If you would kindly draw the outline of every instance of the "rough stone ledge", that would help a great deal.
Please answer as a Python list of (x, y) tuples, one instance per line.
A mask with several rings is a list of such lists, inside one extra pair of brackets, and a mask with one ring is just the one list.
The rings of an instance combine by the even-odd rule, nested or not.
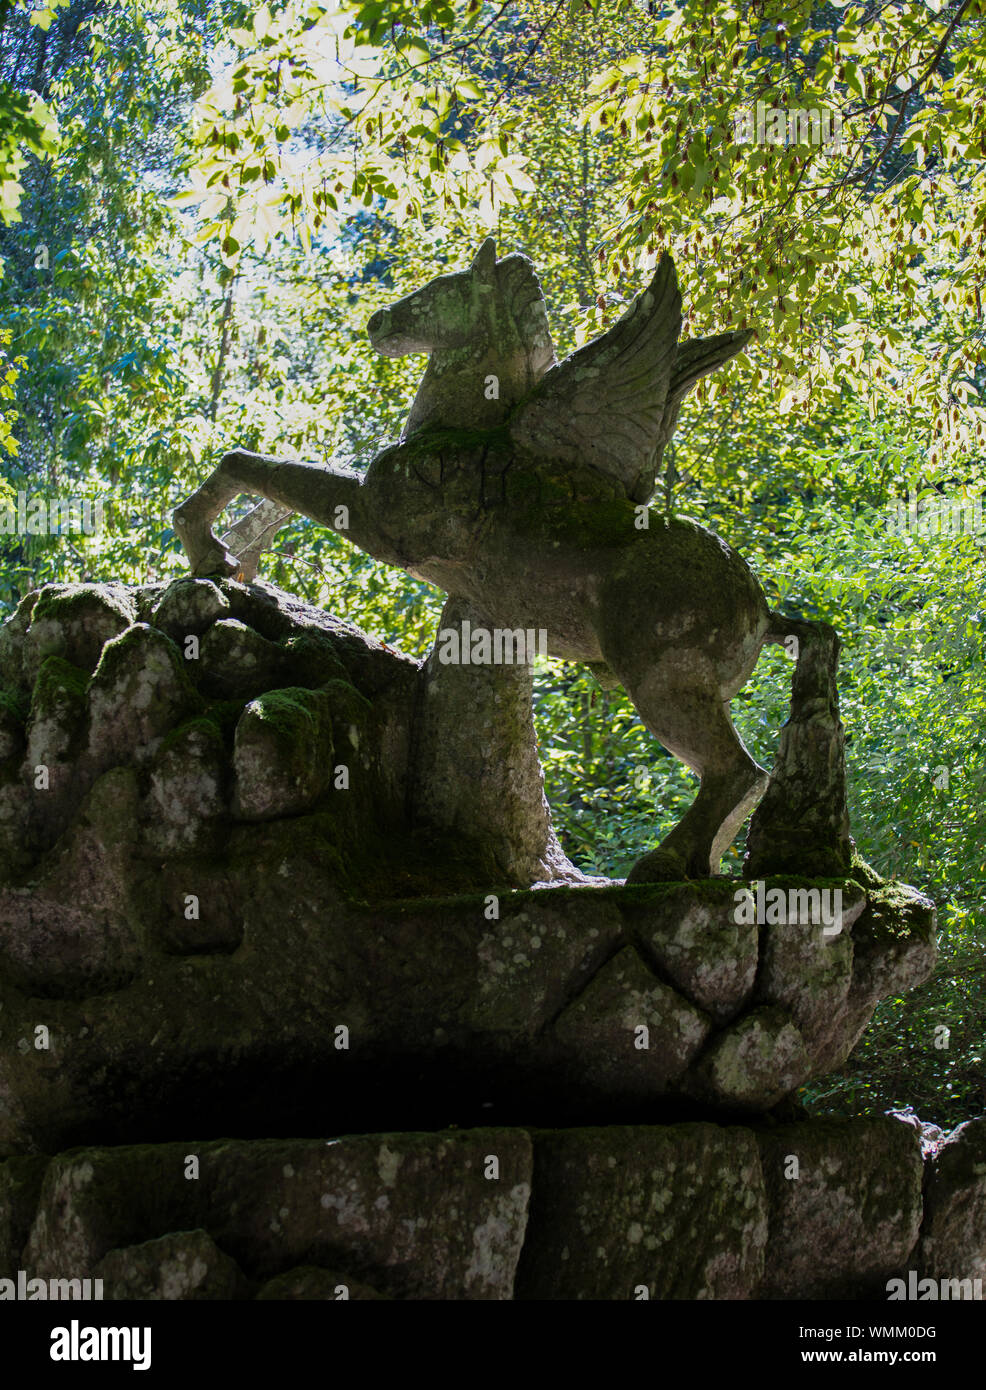
[[(343, 1136), (337, 1139), (229, 1140), (75, 1150), (49, 1158), (14, 1158), (0, 1164), (0, 1279), (103, 1279), (105, 1298), (170, 1299), (260, 1298), (303, 1299), (373, 1298), (442, 1300), (855, 1298), (886, 1300), (888, 1281), (909, 1274), (972, 1277), (986, 1260), (986, 1229), (980, 1221), (937, 1219), (934, 1213), (981, 1210), (986, 1191), (979, 1120), (952, 1136), (957, 1160), (928, 1164), (932, 1177), (922, 1208), (922, 1162), (918, 1135), (892, 1117), (746, 1126), (691, 1123), (667, 1126), (612, 1126), (562, 1130), (495, 1128)], [(918, 1244), (923, 1212), (925, 1237), (934, 1225), (933, 1248)]]
[[(357, 906), (340, 901), (311, 819), (251, 831), (232, 861), (173, 860), (151, 875), (134, 875), (118, 824), (130, 773), (109, 773), (99, 788), (114, 810), (107, 823), (95, 798), (35, 891), (0, 890), (0, 1153), (53, 1152), (73, 1143), (120, 1142), (184, 1132), (249, 1133), (259, 1113), (271, 1133), (292, 1133), (316, 1118), (351, 1128), (537, 1119), (552, 1124), (673, 1119), (704, 1112), (738, 1116), (768, 1110), (851, 1049), (886, 989), (905, 990), (926, 977), (935, 957), (934, 909), (912, 890), (855, 892), (859, 916), (838, 938), (809, 925), (751, 927), (745, 935), (731, 923), (735, 884), (719, 882), (602, 889), (553, 889), (500, 896), (498, 918), (489, 920), (489, 896)], [(190, 897), (200, 915), (185, 920)]]

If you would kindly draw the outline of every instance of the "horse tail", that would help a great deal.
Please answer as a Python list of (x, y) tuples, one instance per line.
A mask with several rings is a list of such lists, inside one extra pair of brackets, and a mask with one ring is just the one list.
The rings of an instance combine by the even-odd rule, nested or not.
[(786, 616), (772, 610), (763, 643), (783, 646), (795, 661), (792, 683), (790, 716), (783, 727), (775, 763), (766, 792), (750, 824), (744, 872), (751, 879), (770, 873), (794, 873), (810, 877), (839, 876), (849, 871), (853, 852), (846, 805), (845, 736), (839, 715), (836, 676), (840, 642), (836, 629), (826, 622)]
[(835, 628), (822, 621), (789, 617), (771, 609), (769, 616), (769, 626), (764, 638), (764, 645), (782, 645), (795, 661), (795, 672), (792, 687), (792, 718), (804, 702), (813, 698), (810, 692), (813, 685), (817, 685), (817, 678), (809, 685), (809, 672), (816, 672), (821, 669), (830, 672), (834, 689), (834, 676), (841, 644)]

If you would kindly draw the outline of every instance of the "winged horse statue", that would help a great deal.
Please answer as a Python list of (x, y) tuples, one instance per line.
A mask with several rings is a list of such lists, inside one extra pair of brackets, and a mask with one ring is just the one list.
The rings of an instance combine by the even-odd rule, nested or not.
[[(368, 554), (475, 606), (498, 628), (546, 630), (549, 655), (590, 665), (603, 679), (623, 686), (652, 735), (700, 776), (699, 791), (681, 821), (632, 869), (628, 882), (704, 877), (717, 872), (719, 861), (767, 785), (769, 775), (752, 757), (733, 726), (728, 704), (751, 675), (764, 645), (798, 639), (803, 647), (837, 644), (833, 628), (771, 612), (755, 573), (726, 541), (693, 520), (671, 518), (648, 508), (663, 451), (672, 435), (682, 400), (695, 382), (739, 352), (751, 335), (738, 331), (680, 342), (681, 300), (673, 261), (664, 254), (649, 284), (612, 329), (560, 362), (556, 361), (542, 291), (531, 260), (517, 253), (498, 259), (493, 238), (485, 240), (468, 269), (439, 276), (368, 319), (370, 344), (384, 356), (430, 355), (400, 440), (382, 449), (362, 474), (345, 467), (269, 457), (234, 448), (173, 517), (195, 574), (252, 577), (266, 541), (290, 514), (301, 513), (332, 527)], [(241, 492), (267, 499), (221, 542), (210, 528), (219, 514)]]

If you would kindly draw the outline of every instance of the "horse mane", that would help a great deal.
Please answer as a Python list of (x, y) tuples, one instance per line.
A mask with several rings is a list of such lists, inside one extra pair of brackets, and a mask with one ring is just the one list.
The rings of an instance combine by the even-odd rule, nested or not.
[(532, 261), (522, 253), (513, 253), (496, 262), (496, 276), (502, 304), (512, 318), (526, 354), (532, 383), (539, 381), (556, 360), (548, 319), (544, 295)]

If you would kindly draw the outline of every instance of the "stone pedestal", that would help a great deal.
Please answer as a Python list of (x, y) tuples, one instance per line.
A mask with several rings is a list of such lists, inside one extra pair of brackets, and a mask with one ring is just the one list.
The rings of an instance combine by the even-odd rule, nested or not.
[[(478, 673), (406, 659), (334, 619), (263, 586), (183, 580), (167, 588), (68, 586), (28, 597), (0, 636), (0, 1277), (103, 1279), (108, 1298), (494, 1299), (879, 1297), (896, 1272), (978, 1270), (983, 1259), (981, 1146), (974, 1126), (944, 1152), (922, 1206), (920, 1144), (897, 1120), (776, 1123), (778, 1105), (848, 1055), (881, 997), (919, 984), (935, 961), (935, 907), (914, 890), (844, 877), (529, 887), (560, 874), (532, 742), (529, 668)], [(449, 730), (468, 678), (473, 719)]]

